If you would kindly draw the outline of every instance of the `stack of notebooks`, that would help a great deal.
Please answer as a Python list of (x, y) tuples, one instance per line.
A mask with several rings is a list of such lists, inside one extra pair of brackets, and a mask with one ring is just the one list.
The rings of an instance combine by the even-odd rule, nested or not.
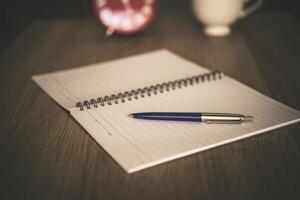
[[(212, 72), (180, 57), (166, 50), (160, 50), (148, 53), (99, 64), (91, 65), (75, 69), (33, 76), (33, 80), (60, 105), (67, 110), (106, 151), (129, 173), (144, 169), (152, 166), (238, 140), (262, 133), (300, 121), (300, 112), (276, 101), (234, 80), (218, 71)], [(195, 112), (240, 113), (254, 116), (254, 122), (239, 124), (210, 124), (191, 122), (152, 121), (138, 120), (128, 117), (128, 114), (138, 112)]]

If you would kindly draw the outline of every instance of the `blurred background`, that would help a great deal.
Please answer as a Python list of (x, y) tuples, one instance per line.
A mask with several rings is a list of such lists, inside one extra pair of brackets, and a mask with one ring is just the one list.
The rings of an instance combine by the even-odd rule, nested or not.
[[(31, 23), (36, 20), (43, 19), (66, 18), (94, 18), (90, 5), (90, 0), (12, 0), (2, 0), (0, 8), (0, 51), (2, 51)], [(299, 1), (295, 0), (264, 0), (264, 7), (258, 12), (288, 12), (296, 16), (298, 21), (300, 18), (299, 5)], [(160, 14), (166, 14), (173, 10), (176, 10), (176, 14), (181, 15), (185, 15), (192, 12), (186, 12), (186, 10), (191, 10), (190, 0), (160, 0)], [(159, 17), (155, 20), (159, 20)]]

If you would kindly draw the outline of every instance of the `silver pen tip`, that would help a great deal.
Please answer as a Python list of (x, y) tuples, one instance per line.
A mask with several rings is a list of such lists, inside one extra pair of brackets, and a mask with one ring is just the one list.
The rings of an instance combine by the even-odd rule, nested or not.
[(133, 118), (133, 114), (128, 114), (129, 117)]
[(243, 121), (253, 121), (254, 118), (252, 117), (254, 116), (244, 115), (243, 117)]

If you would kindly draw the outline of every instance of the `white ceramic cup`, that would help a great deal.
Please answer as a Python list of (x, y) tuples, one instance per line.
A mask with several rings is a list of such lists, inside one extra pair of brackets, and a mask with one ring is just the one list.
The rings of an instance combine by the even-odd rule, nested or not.
[(258, 0), (252, 5), (246, 8), (244, 8), (245, 3), (249, 0), (193, 0), (193, 9), (195, 14), (199, 21), (203, 23), (205, 27), (204, 31), (207, 35), (214, 36), (224, 36), (230, 34), (231, 31), (230, 26), (232, 24), (237, 20), (242, 18), (248, 15), (256, 10), (262, 6), (263, 0)]

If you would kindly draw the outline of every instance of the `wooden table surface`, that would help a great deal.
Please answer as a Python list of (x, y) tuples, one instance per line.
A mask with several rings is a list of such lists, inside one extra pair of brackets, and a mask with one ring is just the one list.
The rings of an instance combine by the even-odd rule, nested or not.
[(0, 57), (0, 195), (0, 199), (109, 199), (250, 199), (300, 199), (300, 125), (294, 125), (226, 145), (163, 164), (129, 175), (104, 151), (72, 117), (45, 94), (31, 79), (31, 75), (76, 67), (97, 62), (101, 62), (162, 48), (166, 48), (196, 63), (211, 69), (219, 69), (228, 75), (273, 98), (294, 108), (300, 109), (300, 34), (299, 21), (287, 13), (257, 13), (234, 25), (232, 35), (222, 38), (211, 38), (204, 35), (200, 25), (195, 21), (190, 13), (180, 14), (175, 11), (166, 14), (160, 14), (155, 22), (146, 32), (133, 36), (126, 37), (114, 36), (108, 39), (103, 37), (103, 31), (94, 19), (58, 19), (37, 21), (22, 33), (16, 40)]

